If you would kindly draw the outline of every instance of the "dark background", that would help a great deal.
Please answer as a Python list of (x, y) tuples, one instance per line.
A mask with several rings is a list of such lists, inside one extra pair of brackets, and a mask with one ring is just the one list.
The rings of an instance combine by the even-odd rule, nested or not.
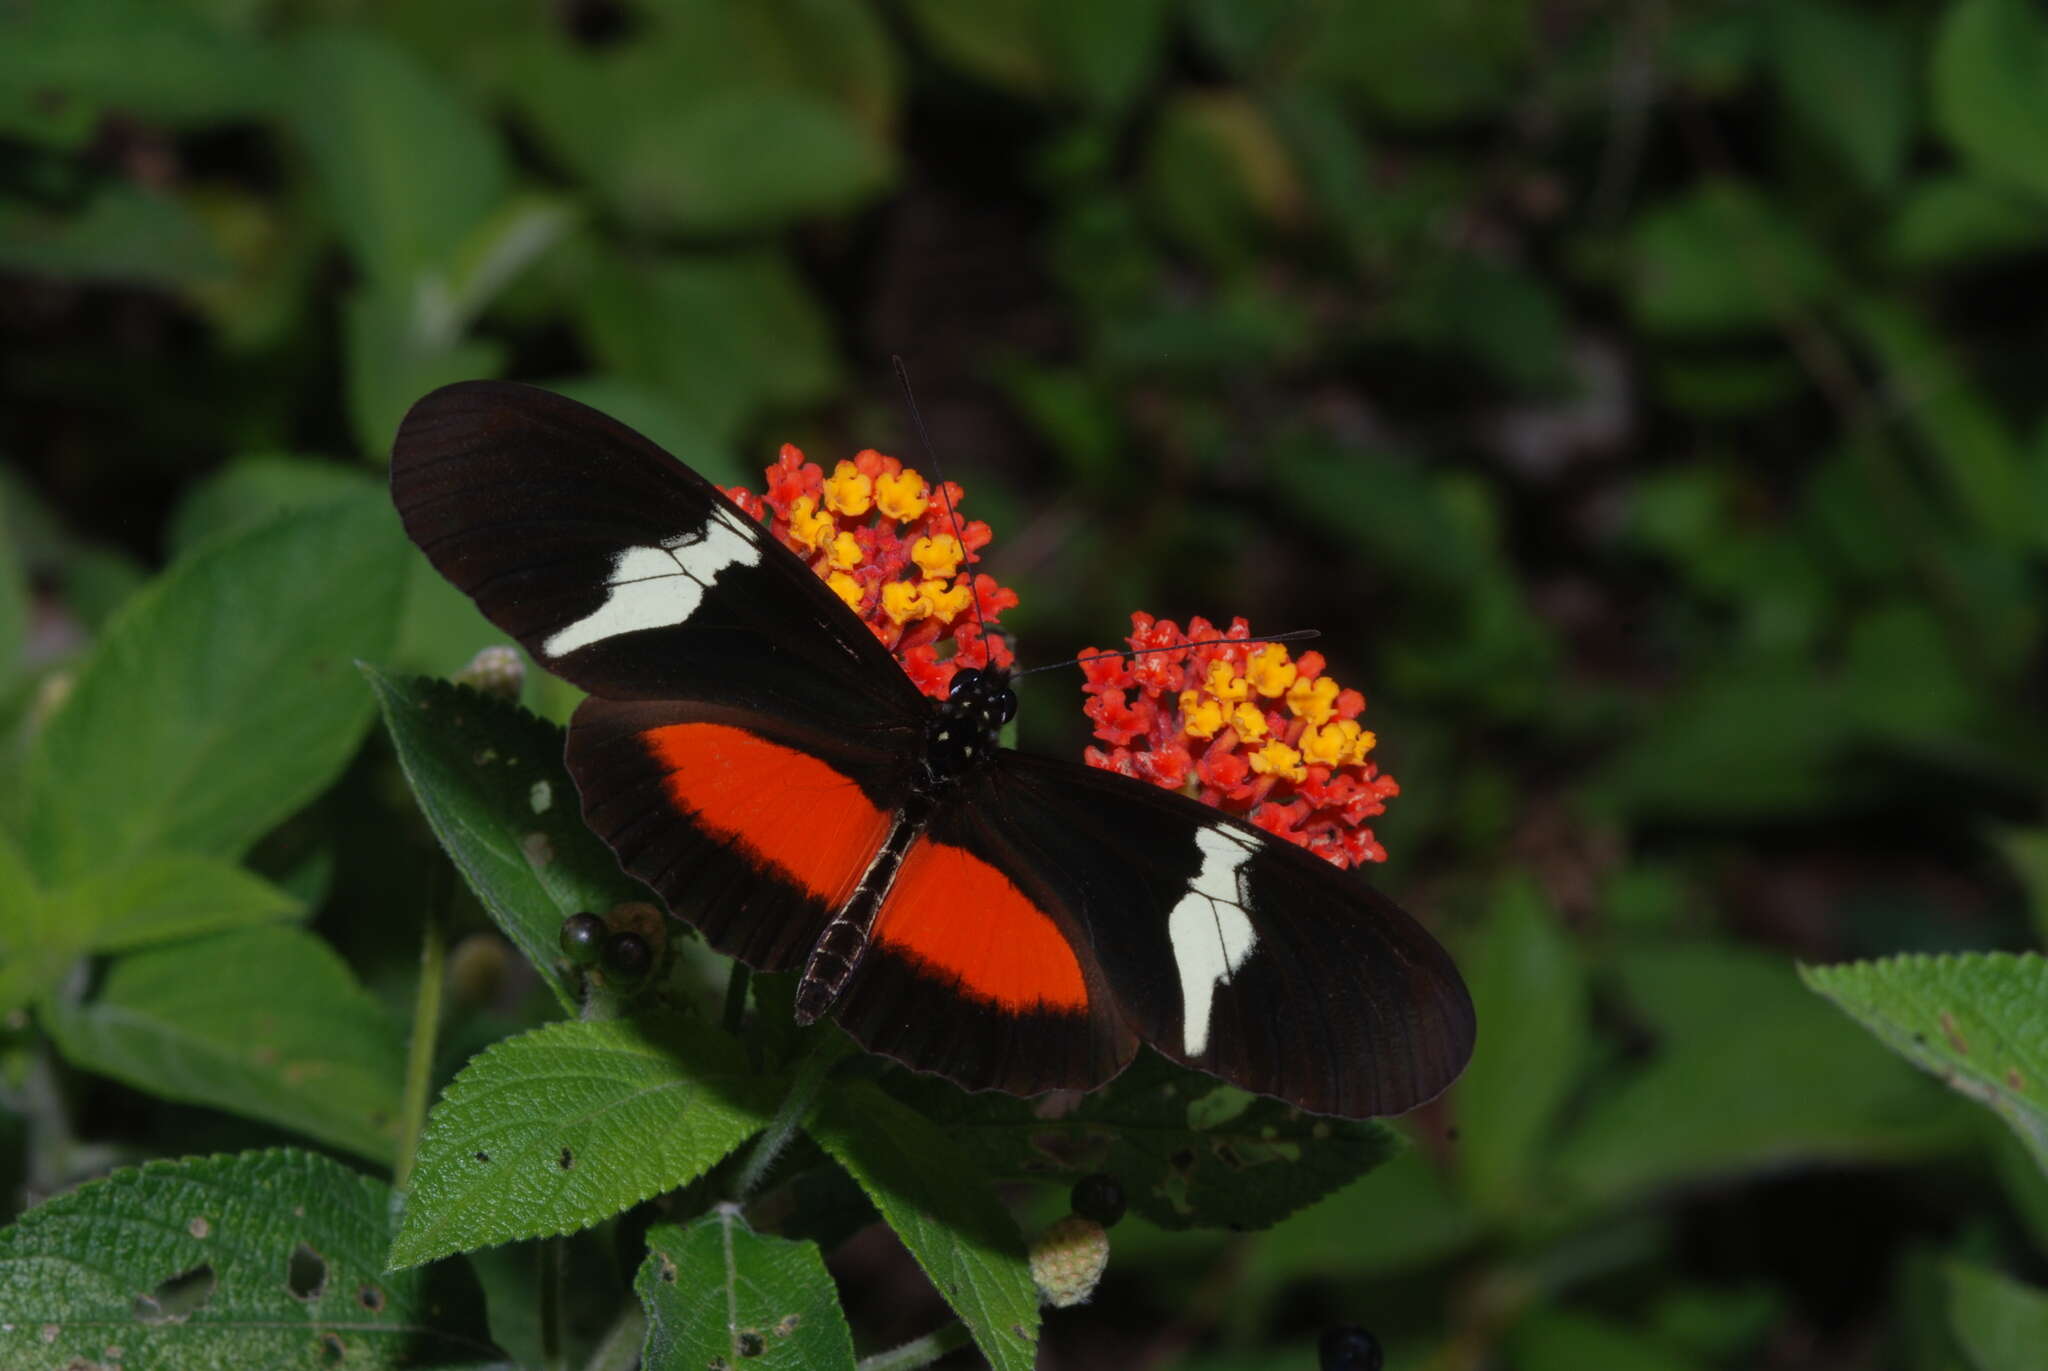
[[(2048, 533), (2048, 436), (2041, 387), (2048, 278), (2048, 19), (2027, 3), (1381, 3), (440, 0), (433, 4), (239, 0), (0, 0), (0, 495), (38, 598), (31, 666), (58, 668), (146, 575), (188, 546), (223, 490), (284, 503), (381, 465), (404, 406), (439, 382), (488, 374), (557, 384), (635, 424), (720, 481), (748, 479), (788, 440), (825, 465), (872, 445), (916, 462), (887, 358), (905, 356), (950, 476), (997, 535), (985, 566), (1023, 597), (1008, 619), (1027, 665), (1119, 638), (1131, 611), (1321, 629), (1334, 675), (1368, 694), (1383, 763), (1405, 787), (1378, 831), (1393, 855), (1379, 881), (1457, 948), (1481, 1004), (1481, 1057), (1400, 1162), (1269, 1234), (1230, 1238), (1118, 1228), (1109, 1280), (1090, 1307), (1048, 1321), (1048, 1366), (1307, 1367), (1318, 1328), (1362, 1320), (1411, 1367), (1973, 1367), (1947, 1324), (1953, 1261), (2048, 1277), (2048, 1186), (1996, 1124), (1906, 1068), (1796, 980), (1794, 961), (2036, 945), (2047, 922), (2041, 592)], [(343, 867), (320, 923), (374, 984), (402, 984), (414, 951), (374, 876)], [(836, 1259), (858, 1336), (900, 1332), (886, 1243)], [(1076, 680), (1046, 677), (1026, 696), (1026, 745), (1075, 753), (1086, 735)], [(335, 803), (361, 847), (410, 818), (373, 752)], [(483, 639), (453, 615), (411, 633), (407, 666), (451, 670)], [(172, 1152), (193, 1127), (104, 1099), (102, 1127)]]

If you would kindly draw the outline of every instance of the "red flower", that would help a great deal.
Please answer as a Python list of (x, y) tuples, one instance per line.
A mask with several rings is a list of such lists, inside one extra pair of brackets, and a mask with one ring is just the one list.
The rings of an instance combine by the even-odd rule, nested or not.
[(1134, 612), (1131, 649), (1174, 648), (1203, 638), (1232, 640), (1138, 657), (1106, 657), (1084, 663), (1085, 710), (1108, 749), (1089, 747), (1088, 763), (1188, 794), (1314, 852), (1342, 868), (1387, 856), (1365, 821), (1385, 812), (1385, 801), (1399, 792), (1398, 783), (1367, 759), (1377, 739), (1358, 724), (1365, 697), (1326, 676), (1323, 656), (1310, 650), (1294, 658), (1282, 644), (1245, 644), (1250, 629), (1240, 617), (1222, 634), (1200, 617), (1192, 620), (1185, 635), (1172, 623)]
[[(829, 478), (792, 445), (783, 445), (776, 464), (765, 470), (765, 496), (737, 486), (724, 492), (752, 517), (766, 520), (777, 538), (803, 558), (869, 626), (923, 693), (943, 700), (958, 666), (1008, 668), (1012, 655), (1002, 639), (982, 640), (981, 624), (995, 625), (1002, 611), (1019, 603), (1016, 594), (986, 575), (966, 571), (992, 537), (985, 522), (963, 522), (958, 537), (946, 505), (917, 471), (871, 449), (839, 463)], [(948, 482), (945, 493), (956, 511), (964, 493)]]

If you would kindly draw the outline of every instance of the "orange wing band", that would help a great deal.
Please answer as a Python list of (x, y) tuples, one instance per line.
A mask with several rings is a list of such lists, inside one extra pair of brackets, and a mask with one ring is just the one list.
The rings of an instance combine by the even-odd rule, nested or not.
[(873, 805), (853, 781), (814, 756), (734, 726), (709, 723), (683, 723), (652, 729), (641, 736), (651, 756), (668, 774), (665, 787), (669, 800), (708, 830), (732, 840), (833, 908), (843, 901), (886, 837), (889, 816)]
[(1055, 922), (1024, 895), (1002, 872), (962, 849), (920, 838), (908, 853), (877, 919), (873, 937), (880, 943), (944, 976), (955, 978), (965, 992), (1015, 1014), (1031, 1011), (1085, 1012), (1088, 1002), (1086, 983), (1072, 947)]

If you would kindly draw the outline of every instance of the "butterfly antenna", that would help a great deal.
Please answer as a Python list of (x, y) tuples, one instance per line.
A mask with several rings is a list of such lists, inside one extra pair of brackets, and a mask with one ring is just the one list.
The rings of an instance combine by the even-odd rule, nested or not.
[(963, 527), (949, 494), (932, 442), (916, 401), (906, 366), (900, 355), (891, 354), (891, 362), (933, 478), (933, 483), (946, 509), (961, 551), (963, 570), (966, 576), (971, 605), (987, 659), (993, 661), (992, 646), (989, 642), (987, 627), (979, 607), (979, 597)]
[(1143, 649), (1110, 650), (1083, 655), (1070, 660), (1031, 668), (1013, 673), (1013, 679), (1032, 674), (1069, 667), (1107, 658), (1125, 658), (1167, 652), (1177, 652), (1205, 646), (1223, 644), (1283, 643), (1313, 639), (1320, 636), (1319, 630), (1304, 629), (1275, 634), (1236, 638), (1216, 638), (1193, 640), (1175, 645)]

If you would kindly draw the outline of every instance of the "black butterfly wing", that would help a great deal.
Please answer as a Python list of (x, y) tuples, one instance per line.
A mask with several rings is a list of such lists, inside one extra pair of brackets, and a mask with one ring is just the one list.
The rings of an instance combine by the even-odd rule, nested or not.
[(392, 495), (409, 535), (444, 575), (548, 669), (594, 695), (615, 699), (689, 700), (740, 706), (822, 728), (859, 731), (920, 720), (925, 703), (884, 648), (813, 571), (709, 482), (627, 427), (587, 406), (536, 387), (477, 380), (443, 387), (415, 403), (400, 426), (391, 463)]
[(1008, 752), (963, 787), (962, 799), (976, 813), (975, 838), (989, 862), (1030, 882), (1038, 898), (1083, 940), (1128, 1027), (1170, 1058), (1317, 1113), (1359, 1117), (1402, 1113), (1436, 1096), (1455, 1078), (1471, 1054), (1475, 1030), (1470, 997), (1449, 955), (1423, 928), (1361, 878), (1186, 797), (1095, 768)]

